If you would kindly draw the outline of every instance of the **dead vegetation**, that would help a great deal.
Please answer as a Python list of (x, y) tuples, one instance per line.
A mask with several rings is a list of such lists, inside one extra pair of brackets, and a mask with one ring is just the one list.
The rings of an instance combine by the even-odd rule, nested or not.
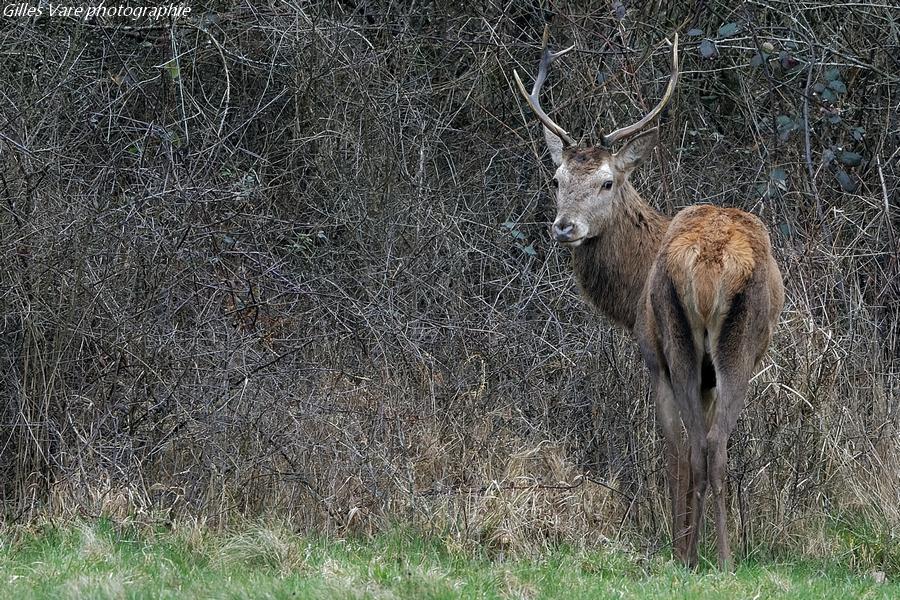
[(460, 542), (520, 551), (556, 540), (593, 544), (622, 534), (665, 544), (663, 466), (644, 372), (632, 340), (586, 309), (571, 280), (567, 252), (550, 244), (545, 228), (553, 213), (541, 136), (515, 90), (511, 69), (533, 65), (545, 19), (551, 17), (555, 46), (578, 45), (565, 59), (568, 76), (550, 78), (546, 101), (575, 132), (632, 120), (659, 99), (668, 75), (667, 50), (657, 42), (677, 27), (682, 33), (682, 80), (662, 123), (660, 148), (635, 181), (645, 198), (666, 213), (700, 201), (751, 210), (769, 226), (788, 289), (783, 320), (730, 445), (729, 486), (745, 552), (764, 543), (805, 543), (808, 525), (845, 511), (900, 527), (898, 412), (898, 65), (897, 12), (878, 2), (835, 7), (825, 2), (654, 4), (575, 2), (554, 15), (537, 2), (416, 5), (338, 1), (298, 6), (221, 2), (173, 25), (10, 18), (0, 28), (0, 369), (4, 402), (0, 491), (9, 520), (42, 514), (129, 515), (152, 519), (202, 515), (213, 522), (276, 513), (303, 529), (369, 531), (400, 521), (448, 533)]

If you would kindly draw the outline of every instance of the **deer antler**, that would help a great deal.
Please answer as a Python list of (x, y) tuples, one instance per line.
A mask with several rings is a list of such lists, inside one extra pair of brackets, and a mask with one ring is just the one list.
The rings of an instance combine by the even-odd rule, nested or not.
[(564, 141), (567, 146), (573, 146), (577, 144), (566, 130), (554, 122), (540, 106), (539, 97), (540, 90), (547, 77), (549, 67), (553, 61), (574, 49), (574, 45), (557, 52), (553, 52), (548, 49), (549, 33), (549, 26), (545, 26), (542, 41), (542, 53), (537, 76), (531, 94), (528, 94), (518, 74), (514, 69), (513, 74), (520, 91), (535, 114), (543, 124), (548, 129)]
[[(660, 114), (672, 97), (678, 78), (679, 73), (678, 60), (678, 33), (674, 33), (674, 42), (671, 42), (672, 48), (672, 63), (670, 79), (665, 92), (661, 100), (649, 113), (636, 123), (629, 126), (618, 129), (609, 134), (602, 136), (602, 142), (604, 146), (609, 147), (618, 140), (628, 137), (639, 131)], [(670, 43), (667, 38), (666, 42)]]

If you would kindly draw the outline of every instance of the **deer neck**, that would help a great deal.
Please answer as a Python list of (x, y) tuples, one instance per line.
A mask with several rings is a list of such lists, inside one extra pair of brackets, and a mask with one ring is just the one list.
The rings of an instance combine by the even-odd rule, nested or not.
[(656, 257), (670, 220), (646, 204), (628, 181), (622, 186), (617, 211), (598, 234), (573, 250), (573, 264), (575, 275), (584, 296), (595, 306), (610, 318), (632, 331), (643, 296), (650, 269)]

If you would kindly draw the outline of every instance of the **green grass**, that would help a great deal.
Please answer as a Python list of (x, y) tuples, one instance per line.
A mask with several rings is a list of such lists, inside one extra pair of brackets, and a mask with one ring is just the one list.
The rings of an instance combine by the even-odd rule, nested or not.
[(0, 533), (0, 598), (493, 598), (756, 598), (789, 598), (793, 600), (829, 598), (900, 598), (900, 586), (894, 583), (876, 584), (868, 573), (854, 572), (837, 561), (741, 562), (735, 574), (720, 573), (710, 567), (691, 573), (664, 557), (652, 558), (620, 548), (586, 552), (563, 548), (542, 551), (538, 558), (505, 560), (452, 544), (399, 531), (368, 539), (328, 539), (297, 536), (282, 528), (250, 527), (238, 532), (215, 534), (197, 528), (151, 531), (124, 527), (102, 522), (62, 527), (7, 528)]

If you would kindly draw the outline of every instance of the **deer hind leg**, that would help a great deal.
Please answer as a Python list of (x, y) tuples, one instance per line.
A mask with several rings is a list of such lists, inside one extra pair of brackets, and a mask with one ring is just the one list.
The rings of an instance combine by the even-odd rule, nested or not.
[(687, 433), (688, 460), (690, 475), (686, 498), (687, 526), (685, 563), (693, 568), (698, 562), (698, 540), (707, 487), (707, 432), (700, 395), (701, 373), (702, 339), (698, 341), (672, 282), (665, 279), (657, 283), (657, 287), (651, 293), (655, 318), (657, 322), (674, 403)]
[(682, 548), (681, 561), (686, 565), (690, 563), (690, 541), (692, 533), (691, 524), (693, 506), (692, 487), (692, 478), (690, 458), (690, 448), (686, 441), (682, 441), (678, 458), (677, 472), (678, 476), (678, 486), (676, 492), (679, 502), (679, 523), (680, 529), (679, 538)]
[(689, 511), (690, 465), (688, 455), (688, 449), (684, 441), (682, 422), (668, 381), (658, 376), (654, 388), (658, 422), (664, 438), (667, 467), (667, 479), (671, 510), (671, 523), (672, 545), (675, 556), (683, 563), (688, 563)]
[(689, 453), (687, 460), (690, 474), (686, 495), (688, 527), (687, 548), (687, 566), (696, 567), (698, 563), (698, 547), (707, 488), (707, 456), (708, 450), (707, 433), (700, 395), (699, 358), (687, 352), (680, 357), (678, 363), (671, 366), (673, 392), (687, 435), (687, 446)]
[(731, 568), (732, 561), (727, 523), (727, 509), (725, 487), (725, 477), (727, 470), (727, 443), (745, 403), (750, 377), (755, 366), (757, 357), (761, 356), (760, 345), (764, 349), (768, 339), (767, 326), (761, 309), (754, 310), (746, 301), (746, 291), (735, 296), (720, 330), (714, 355), (716, 374), (716, 400), (707, 437), (709, 453), (708, 462), (710, 485), (714, 499), (718, 562), (720, 569), (727, 570)]
[(727, 526), (727, 508), (725, 488), (725, 478), (727, 470), (727, 443), (744, 403), (747, 391), (749, 375), (742, 369), (730, 369), (720, 374), (719, 379), (716, 408), (707, 438), (708, 446), (708, 468), (710, 487), (714, 500), (718, 563), (721, 570), (728, 570), (731, 566), (730, 541)]
[(688, 495), (690, 504), (689, 511), (690, 523), (689, 527), (690, 533), (688, 540), (688, 565), (695, 568), (700, 560), (698, 550), (708, 482), (707, 463), (708, 446), (705, 432), (701, 429), (689, 432), (690, 460), (691, 480)]

